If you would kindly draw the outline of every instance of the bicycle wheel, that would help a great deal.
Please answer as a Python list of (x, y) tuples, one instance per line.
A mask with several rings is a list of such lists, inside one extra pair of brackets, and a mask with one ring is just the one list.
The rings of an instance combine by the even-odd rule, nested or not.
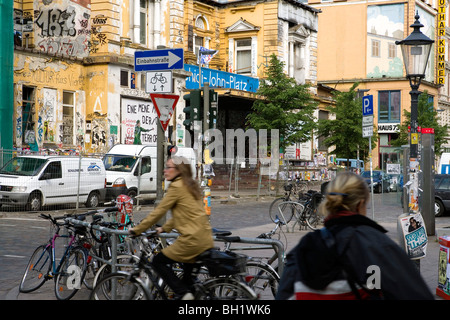
[(31, 292), (40, 288), (47, 279), (51, 269), (51, 262), (52, 262), (50, 249), (48, 249), (46, 245), (41, 245), (35, 249), (28, 263), (22, 279), (19, 286), (19, 291), (23, 293), (27, 293)]
[(98, 282), (91, 293), (90, 300), (153, 300), (153, 296), (144, 283), (138, 278), (129, 273), (120, 271), (118, 272), (109, 274)]
[(323, 227), (323, 225), (324, 217), (318, 213), (317, 209), (308, 208), (308, 210), (305, 214), (305, 219), (308, 226), (311, 230), (317, 230)]
[[(117, 262), (115, 262), (121, 266), (117, 266), (117, 268), (116, 272), (119, 271), (126, 271), (130, 272), (133, 267), (133, 264), (139, 262), (139, 258), (135, 256), (129, 255), (121, 255), (117, 256)], [(94, 278), (93, 283), (93, 287), (103, 278), (107, 275), (112, 273), (112, 269), (110, 264), (106, 263), (104, 263), (97, 271)], [(133, 263), (132, 264), (131, 261), (130, 263), (131, 259), (133, 259)], [(110, 263), (113, 260), (109, 260)]]
[(222, 278), (215, 278), (208, 280), (197, 290), (196, 289), (195, 298), (197, 300), (256, 300), (257, 296), (253, 289), (244, 283), (237, 280), (231, 277)]
[(81, 285), (83, 282), (86, 271), (87, 265), (87, 254), (85, 250), (81, 247), (75, 247), (70, 249), (70, 251), (62, 258), (64, 259), (57, 273), (55, 284), (55, 293), (56, 297), (60, 300), (67, 300), (72, 298), (81, 287)]
[(249, 261), (246, 265), (246, 274), (245, 278), (247, 283), (255, 292), (259, 300), (273, 300), (277, 294), (280, 278), (278, 274), (271, 266), (266, 263), (262, 261)]
[(277, 219), (277, 218), (286, 223), (286, 224), (290, 222), (293, 216), (294, 210), (291, 205), (287, 204), (282, 204), (283, 202), (288, 201), (286, 198), (276, 198), (271, 204), (269, 208), (269, 214), (270, 218), (274, 223)]

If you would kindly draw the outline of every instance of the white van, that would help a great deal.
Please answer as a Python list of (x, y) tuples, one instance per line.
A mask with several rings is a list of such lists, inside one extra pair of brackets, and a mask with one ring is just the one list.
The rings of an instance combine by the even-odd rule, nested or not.
[[(130, 196), (132, 198), (138, 194), (138, 190), (143, 199), (156, 199), (157, 157), (157, 146), (125, 144), (117, 144), (111, 148), (105, 156), (103, 160), (106, 171), (106, 176), (107, 182), (106, 187), (106, 200), (115, 199), (118, 195), (123, 194)], [(196, 159), (194, 149), (185, 147), (177, 147), (176, 155), (183, 156), (189, 160), (195, 178), (196, 170)]]
[(440, 174), (450, 174), (450, 153), (442, 153), (439, 164), (438, 171), (435, 173)]
[(106, 175), (102, 160), (97, 158), (82, 158), (66, 156), (36, 156), (31, 155), (16, 157), (7, 162), (4, 167), (0, 169), (0, 206), (4, 204), (13, 205), (26, 205), (28, 210), (39, 211), (43, 205), (76, 203), (77, 199), (88, 207), (97, 207), (99, 203), (104, 201), (106, 190)]

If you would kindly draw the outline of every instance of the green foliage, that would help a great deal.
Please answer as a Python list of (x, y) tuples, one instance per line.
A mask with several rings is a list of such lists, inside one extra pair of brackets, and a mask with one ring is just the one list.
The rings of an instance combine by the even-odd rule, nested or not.
[[(433, 128), (435, 133), (435, 154), (439, 155), (443, 152), (442, 145), (446, 143), (446, 139), (448, 127), (447, 125), (443, 126), (438, 124), (438, 112), (434, 110), (433, 103), (429, 101), (427, 91), (424, 91), (423, 94), (419, 95), (418, 106), (418, 123), (419, 127), (424, 128)], [(400, 130), (398, 138), (394, 140), (391, 140), (391, 145), (396, 146), (400, 146), (409, 144), (409, 135), (408, 128), (411, 122), (411, 114), (408, 110), (404, 110), (404, 122), (400, 126)]]
[(289, 77), (283, 71), (284, 63), (277, 58), (275, 54), (271, 54), (270, 60), (265, 79), (261, 80), (257, 94), (261, 95), (264, 99), (255, 101), (252, 107), (252, 112), (247, 117), (248, 125), (256, 130), (265, 129), (278, 129), (280, 138), (280, 147), (284, 148), (298, 142), (299, 143), (310, 140), (316, 124), (313, 113), (316, 108), (317, 104), (310, 93), (308, 84), (298, 85), (294, 79)]
[[(356, 89), (359, 83), (355, 83), (347, 92), (340, 92), (338, 91), (334, 93), (335, 104), (328, 107), (327, 108), (330, 113), (335, 115), (335, 119), (320, 119), (318, 123), (318, 128), (317, 132), (319, 136), (325, 137), (324, 144), (328, 147), (336, 146), (335, 152), (336, 156), (349, 159), (356, 158), (357, 151), (359, 145), (360, 155), (360, 159), (367, 158), (369, 151), (369, 138), (362, 138), (362, 102), (361, 98), (357, 98), (357, 93)], [(376, 130), (374, 129), (373, 141), (377, 140)], [(374, 143), (371, 145), (374, 147)]]

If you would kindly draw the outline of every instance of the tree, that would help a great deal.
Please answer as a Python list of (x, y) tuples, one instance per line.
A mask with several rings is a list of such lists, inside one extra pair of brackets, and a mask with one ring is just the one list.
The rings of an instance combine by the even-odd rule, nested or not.
[(275, 129), (279, 130), (280, 142), (280, 147), (283, 149), (295, 143), (301, 143), (310, 140), (313, 132), (316, 126), (313, 113), (317, 105), (309, 90), (310, 85), (306, 84), (298, 85), (295, 80), (284, 73), (283, 69), (284, 63), (278, 59), (276, 55), (272, 53), (266, 73), (265, 79), (262, 79), (257, 92), (264, 99), (255, 101), (252, 107), (252, 111), (247, 117), (248, 125), (256, 130), (265, 129)]
[[(324, 138), (323, 143), (328, 147), (335, 146), (335, 152), (338, 157), (350, 159), (355, 158), (358, 148), (362, 153), (364, 159), (369, 155), (369, 138), (362, 138), (362, 102), (361, 98), (357, 98), (357, 93), (356, 88), (360, 83), (355, 83), (347, 92), (339, 91), (333, 92), (335, 104), (327, 107), (327, 109), (330, 113), (335, 115), (335, 119), (319, 119), (317, 134)], [(377, 136), (375, 130), (372, 139), (376, 140)]]
[[(433, 103), (429, 100), (429, 96), (426, 90), (421, 94), (419, 95), (418, 106), (418, 125), (422, 128), (434, 128), (434, 135), (435, 154), (439, 155), (443, 153), (442, 145), (446, 143), (446, 140), (448, 125), (441, 126), (438, 122), (438, 112), (434, 110)], [(391, 145), (396, 146), (400, 146), (409, 144), (409, 128), (411, 121), (411, 113), (404, 109), (404, 120), (400, 127), (398, 139), (391, 140)]]

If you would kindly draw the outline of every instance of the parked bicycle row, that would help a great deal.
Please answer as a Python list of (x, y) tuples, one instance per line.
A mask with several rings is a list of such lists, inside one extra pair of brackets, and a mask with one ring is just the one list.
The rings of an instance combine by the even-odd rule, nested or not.
[[(81, 214), (54, 217), (41, 213), (40, 217), (49, 221), (52, 231), (48, 243), (39, 246), (31, 256), (19, 287), (20, 292), (25, 293), (37, 290), (48, 280), (54, 279), (55, 285), (54, 289), (57, 299), (65, 300), (70, 299), (84, 286), (91, 291), (90, 299), (172, 299), (176, 298), (173, 292), (158, 275), (152, 265), (152, 257), (162, 250), (164, 246), (169, 246), (177, 234), (173, 233), (156, 235), (153, 230), (131, 238), (126, 230), (134, 226), (131, 197), (119, 196), (115, 207), (91, 211)], [(283, 265), (271, 266), (275, 261), (283, 262), (285, 249), (280, 241), (271, 238), (282, 222), (279, 222), (272, 231), (257, 238), (248, 238), (230, 237), (231, 232), (216, 230), (214, 240), (226, 243), (222, 247), (209, 250), (198, 256), (193, 274), (192, 291), (196, 299), (204, 300), (229, 299), (274, 299)], [(276, 253), (267, 261), (260, 258), (253, 258), (234, 251), (233, 247), (236, 242), (257, 245), (262, 249), (272, 248)], [(56, 242), (65, 239), (67, 243), (63, 253), (57, 253)], [(180, 277), (183, 273), (182, 263), (173, 267)]]

